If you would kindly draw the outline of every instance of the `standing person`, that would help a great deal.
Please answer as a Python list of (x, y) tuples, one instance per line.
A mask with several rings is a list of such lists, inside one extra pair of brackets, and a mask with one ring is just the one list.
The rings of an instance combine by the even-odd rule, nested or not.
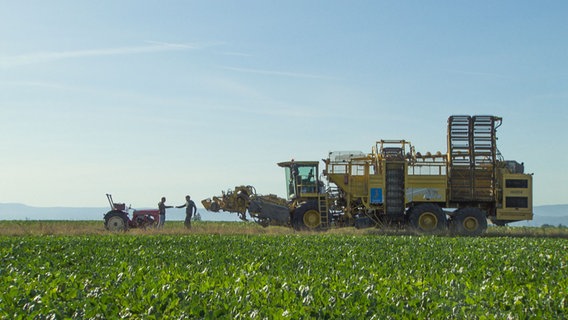
[(160, 219), (159, 217), (159, 222), (158, 227), (161, 228), (163, 227), (165, 222), (166, 216), (166, 209), (169, 208), (173, 208), (173, 206), (168, 206), (165, 204), (166, 200), (166, 197), (162, 197), (160, 202), (158, 203), (159, 213)]
[(191, 228), (191, 223), (192, 215), (197, 213), (197, 209), (195, 204), (191, 199), (191, 198), (188, 194), (185, 198), (187, 202), (183, 205), (178, 206), (175, 208), (181, 208), (185, 207), (186, 209), (186, 217), (184, 223), (185, 227), (189, 229)]

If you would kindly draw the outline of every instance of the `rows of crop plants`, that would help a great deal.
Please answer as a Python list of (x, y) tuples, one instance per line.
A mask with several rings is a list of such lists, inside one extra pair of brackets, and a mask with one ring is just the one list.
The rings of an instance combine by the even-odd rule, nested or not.
[(349, 319), (430, 318), (483, 319), (562, 318), (568, 314), (568, 267), (568, 241), (564, 239), (526, 238), (465, 238), (397, 236), (293, 235), (153, 235), (114, 235), (0, 237), (0, 319), (57, 319), (70, 318), (93, 319), (126, 318), (160, 319), (209, 318), (270, 318), (328, 318)]

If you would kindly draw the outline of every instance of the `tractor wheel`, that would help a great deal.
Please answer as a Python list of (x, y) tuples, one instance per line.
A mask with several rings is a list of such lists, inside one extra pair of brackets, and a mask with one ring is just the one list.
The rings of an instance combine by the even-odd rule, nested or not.
[(296, 209), (293, 216), (292, 223), (295, 230), (316, 230), (321, 224), (321, 215), (318, 210), (316, 202), (311, 201), (305, 203)]
[(453, 234), (471, 236), (477, 236), (482, 234), (486, 231), (487, 227), (487, 219), (485, 213), (481, 210), (477, 208), (469, 207), (468, 208), (458, 209), (455, 214), (450, 224), (450, 227)]
[(119, 211), (111, 211), (106, 214), (104, 218), (105, 222), (105, 227), (107, 230), (114, 231), (126, 231), (128, 227), (128, 220), (124, 213)]
[(411, 209), (409, 215), (409, 222), (411, 227), (415, 230), (420, 233), (429, 234), (434, 234), (441, 233), (445, 231), (447, 227), (447, 220), (446, 215), (440, 207), (434, 204), (428, 203), (424, 203), (426, 204), (421, 204)]

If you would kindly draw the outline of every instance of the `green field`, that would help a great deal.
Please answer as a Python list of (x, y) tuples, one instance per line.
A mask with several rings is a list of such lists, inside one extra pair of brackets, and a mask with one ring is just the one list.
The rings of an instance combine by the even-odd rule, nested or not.
[(215, 232), (220, 225), (198, 223), (190, 233), (173, 223), (162, 231), (111, 233), (98, 229), (86, 232), (91, 225), (75, 223), (76, 233), (70, 225), (66, 236), (56, 224), (20, 221), (22, 228), (28, 223), (29, 234), (11, 234), (5, 231), (17, 225), (12, 222), (0, 224), (0, 307), (1, 319), (107, 319), (111, 318), (142, 319), (185, 318), (322, 319), (435, 319), (486, 319), (565, 318), (568, 313), (568, 240), (558, 237), (521, 237), (499, 236), (471, 238), (373, 234), (359, 232), (312, 234), (269, 228), (254, 234), (255, 227), (241, 224), (223, 225), (230, 233)]

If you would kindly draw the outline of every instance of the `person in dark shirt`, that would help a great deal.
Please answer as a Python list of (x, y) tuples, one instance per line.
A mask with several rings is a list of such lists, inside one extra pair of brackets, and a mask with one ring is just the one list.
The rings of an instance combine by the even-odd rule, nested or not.
[(159, 222), (158, 226), (160, 229), (164, 225), (166, 217), (166, 209), (171, 208), (173, 208), (173, 206), (168, 206), (165, 204), (166, 200), (166, 197), (162, 197), (160, 202), (158, 203), (159, 213), (160, 219), (159, 217)]
[(185, 227), (189, 229), (191, 228), (191, 221), (193, 214), (197, 214), (197, 209), (195, 204), (191, 199), (191, 198), (188, 194), (185, 198), (187, 202), (183, 205), (178, 206), (175, 208), (181, 208), (185, 207), (186, 209), (186, 217), (184, 223)]

